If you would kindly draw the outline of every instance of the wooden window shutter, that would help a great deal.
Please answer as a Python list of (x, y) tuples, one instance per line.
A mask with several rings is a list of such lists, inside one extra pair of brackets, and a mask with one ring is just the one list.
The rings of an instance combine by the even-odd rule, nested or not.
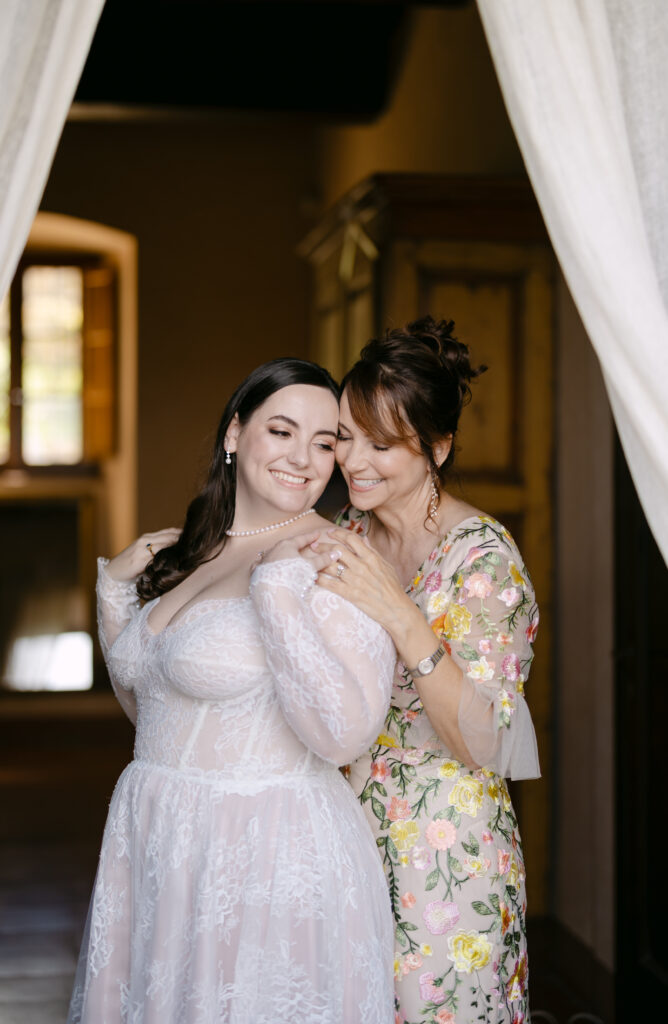
[(114, 452), (116, 437), (115, 395), (116, 385), (115, 318), (115, 274), (110, 267), (84, 268), (83, 337), (83, 420), (84, 462), (94, 462), (107, 458)]

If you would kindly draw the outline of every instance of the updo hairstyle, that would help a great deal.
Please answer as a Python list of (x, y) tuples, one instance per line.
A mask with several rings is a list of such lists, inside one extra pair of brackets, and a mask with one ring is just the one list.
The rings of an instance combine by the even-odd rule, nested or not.
[(314, 363), (295, 358), (285, 357), (267, 362), (253, 371), (234, 392), (225, 408), (217, 430), (213, 454), (204, 487), (188, 507), (182, 532), (176, 543), (159, 551), (137, 580), (137, 594), (146, 602), (172, 589), (203, 563), (211, 559), (222, 550), (227, 540), (226, 531), (231, 528), (234, 519), (236, 492), (236, 453), (231, 453), (231, 465), (225, 462), (225, 436), (236, 413), (243, 428), (253, 413), (274, 393), (290, 385), (310, 385), (326, 389), (338, 400), (339, 389), (327, 370)]
[[(470, 382), (486, 370), (486, 366), (472, 367), (467, 346), (453, 336), (454, 322), (425, 316), (397, 329), (387, 330), (383, 337), (370, 341), (362, 350), (360, 358), (342, 380), (341, 392), (346, 391), (353, 419), (359, 428), (379, 445), (406, 445), (423, 454), (428, 462), (434, 482), (439, 488), (443, 486), (455, 455), (454, 442), (462, 409), (471, 399)], [(434, 455), (434, 445), (450, 436), (453, 440), (447, 458), (439, 466)]]

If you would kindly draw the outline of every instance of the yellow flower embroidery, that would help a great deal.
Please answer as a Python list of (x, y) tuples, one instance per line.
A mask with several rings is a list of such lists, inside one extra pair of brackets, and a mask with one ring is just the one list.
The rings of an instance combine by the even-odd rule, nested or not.
[(452, 760), (446, 760), (439, 766), (439, 775), (443, 778), (452, 778), (459, 774), (460, 768), (459, 762)]
[(395, 980), (401, 978), (402, 974), (401, 967), (401, 960), (397, 955), (394, 959), (393, 969), (394, 967), (394, 976)]
[(437, 593), (430, 595), (427, 605), (427, 614), (430, 616), (434, 615), (439, 616), (446, 610), (448, 603), (447, 597), (442, 591), (438, 591)]
[(422, 577), (419, 573), (413, 580), (412, 583), (413, 587), (417, 587), (420, 582)]
[(514, 584), (518, 586), (526, 587), (526, 581), (520, 572), (516, 564), (511, 560), (508, 567), (510, 576)]
[(454, 963), (456, 972), (469, 974), (484, 967), (491, 961), (492, 945), (486, 937), (475, 930), (470, 931), (459, 931), (448, 939), (448, 947), (450, 951), (447, 957)]
[(510, 796), (504, 779), (499, 779), (499, 790), (504, 810), (509, 811), (512, 807)]
[(448, 802), (455, 807), (457, 811), (475, 817), (482, 806), (483, 796), (483, 786), (482, 782), (468, 775), (457, 780), (449, 793)]
[(419, 830), (418, 825), (412, 821), (399, 820), (392, 823), (389, 830), (391, 838), (399, 851), (408, 851), (415, 845), (419, 837)]
[(499, 798), (499, 790), (498, 786), (494, 783), (489, 783), (487, 789), (488, 794), (490, 798), (496, 802), (498, 802)]
[(399, 745), (392, 737), (387, 734), (381, 733), (376, 740), (376, 744), (381, 746), (393, 748), (397, 748)]
[(470, 633), (471, 628), (472, 614), (465, 606), (451, 603), (445, 616), (443, 627), (444, 635), (451, 640), (458, 640)]
[(423, 956), (433, 956), (433, 951), (432, 946), (426, 943), (422, 943), (420, 947), (420, 951)]

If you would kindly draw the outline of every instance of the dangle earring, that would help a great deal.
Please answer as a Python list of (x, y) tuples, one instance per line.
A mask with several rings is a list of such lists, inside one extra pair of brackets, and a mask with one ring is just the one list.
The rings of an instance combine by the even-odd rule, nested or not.
[(226, 449), (225, 452), (225, 464), (227, 465), (231, 465), (232, 461), (231, 456), (231, 452)]
[(440, 502), (439, 492), (436, 486), (434, 478), (432, 476), (431, 492), (428, 510), (428, 518), (436, 525), (438, 525), (438, 510)]

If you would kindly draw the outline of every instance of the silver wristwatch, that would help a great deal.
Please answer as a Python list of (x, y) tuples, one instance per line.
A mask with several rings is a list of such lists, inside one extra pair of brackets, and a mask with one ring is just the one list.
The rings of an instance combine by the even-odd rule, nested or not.
[(441, 642), (435, 652), (431, 655), (419, 661), (416, 668), (407, 670), (411, 676), (425, 676), (430, 674), (446, 652)]

